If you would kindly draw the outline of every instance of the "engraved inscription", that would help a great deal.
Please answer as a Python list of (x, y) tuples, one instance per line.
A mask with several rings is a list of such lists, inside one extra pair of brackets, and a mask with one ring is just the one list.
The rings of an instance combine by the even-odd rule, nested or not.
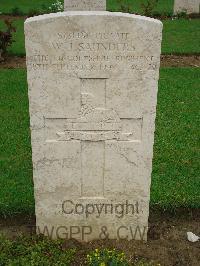
[(106, 79), (81, 79), (81, 103), (80, 114), (76, 119), (72, 118), (46, 118), (45, 123), (48, 132), (47, 141), (68, 141), (72, 140), (89, 141), (94, 141), (92, 142), (101, 141), (111, 140), (124, 141), (141, 141), (142, 129), (142, 118), (120, 118), (115, 110), (106, 108)]
[(139, 54), (136, 52), (135, 41), (131, 33), (127, 32), (84, 32), (86, 31), (78, 32), (63, 32), (57, 32), (56, 39), (54, 35), (50, 38), (48, 43), (49, 49), (55, 50), (54, 55), (47, 54), (43, 54), (38, 51), (32, 56), (27, 56), (27, 65), (28, 69), (44, 71), (52, 70), (53, 71), (62, 71), (71, 72), (76, 71), (80, 72), (85, 71), (93, 72), (98, 71), (116, 71), (123, 67), (123, 63), (127, 63), (127, 69), (134, 70), (141, 70), (145, 67), (154, 70), (159, 68), (159, 58), (155, 57), (155, 56)]
[[(79, 141), (81, 148), (81, 196), (84, 197), (104, 196), (104, 180), (105, 158), (105, 146), (108, 141), (139, 142), (141, 141), (142, 127), (142, 119), (120, 118), (116, 111), (112, 109), (106, 108), (106, 79), (102, 78), (103, 79), (80, 79), (81, 106), (79, 115), (76, 119), (72, 118), (45, 118), (45, 125), (47, 133), (47, 142)], [(90, 181), (95, 178), (95, 183)]]

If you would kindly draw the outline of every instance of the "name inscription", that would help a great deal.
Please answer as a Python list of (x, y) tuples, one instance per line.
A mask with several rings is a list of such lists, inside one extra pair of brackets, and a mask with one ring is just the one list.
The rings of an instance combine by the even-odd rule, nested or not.
[(86, 71), (112, 70), (119, 69), (123, 64), (127, 64), (126, 67), (130, 70), (140, 70), (144, 68), (152, 70), (159, 68), (158, 60), (155, 56), (149, 55), (144, 55), (136, 53), (136, 49), (133, 38), (129, 32), (95, 32), (91, 33), (82, 31), (84, 32), (61, 32), (57, 33), (56, 38), (50, 39), (49, 44), (49, 48), (53, 52), (50, 54), (44, 54), (38, 50), (33, 55), (27, 57), (27, 65), (28, 69), (40, 70), (44, 71), (49, 70), (54, 70), (59, 71), (63, 70), (68, 71), (76, 71), (88, 70)]

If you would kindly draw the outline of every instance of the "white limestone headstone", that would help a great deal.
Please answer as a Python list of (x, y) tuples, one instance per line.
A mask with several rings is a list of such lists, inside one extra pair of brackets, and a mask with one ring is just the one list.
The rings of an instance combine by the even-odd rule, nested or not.
[(182, 12), (186, 12), (188, 14), (197, 13), (197, 15), (200, 11), (200, 0), (175, 0), (174, 3), (174, 14), (177, 14)]
[(67, 11), (106, 11), (106, 0), (64, 0), (64, 10)]
[(56, 238), (74, 238), (85, 241), (102, 238), (119, 239), (141, 239), (146, 240), (147, 235), (151, 177), (157, 95), (161, 47), (162, 23), (157, 20), (140, 16), (120, 13), (100, 12), (80, 12), (76, 11), (45, 15), (26, 19), (25, 27), (31, 129), (36, 209), (37, 231)]

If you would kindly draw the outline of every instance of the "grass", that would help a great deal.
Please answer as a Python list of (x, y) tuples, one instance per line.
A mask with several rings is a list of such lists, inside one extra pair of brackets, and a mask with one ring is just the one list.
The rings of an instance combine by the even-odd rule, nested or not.
[(162, 23), (164, 24), (163, 34), (162, 53), (169, 54), (199, 54), (200, 52), (200, 19), (186, 20), (188, 19), (179, 19), (175, 20), (166, 20)]
[[(158, 0), (158, 3), (153, 11), (160, 14), (172, 14), (173, 12), (173, 6), (174, 0)], [(146, 0), (121, 0), (121, 4), (122, 3), (130, 7), (130, 9), (132, 12), (142, 14), (143, 12), (142, 7), (141, 9), (141, 4), (146, 2)], [(107, 0), (107, 10), (112, 11), (120, 11), (120, 5), (121, 7), (120, 0)]]
[[(164, 26), (163, 32), (162, 53), (165, 54), (200, 54), (200, 19), (186, 20), (188, 19), (179, 19), (177, 20), (166, 20), (163, 22)], [(9, 49), (9, 54), (21, 56), (25, 55), (24, 32), (24, 19), (18, 19), (13, 22), (17, 29), (17, 31), (14, 35), (15, 42), (13, 44)], [(0, 29), (4, 29), (4, 23), (0, 19)]]
[(15, 71), (9, 70), (0, 71), (0, 116), (1, 120), (0, 135), (0, 185), (1, 189), (0, 198), (0, 215), (7, 215), (11, 214), (14, 215), (18, 213), (33, 214), (34, 212), (33, 190), (32, 177), (31, 147), (30, 142), (29, 122), (28, 103), (27, 93), (26, 74), (24, 70), (17, 70)]
[(10, 0), (1, 0), (0, 5), (0, 10), (1, 12), (6, 14), (10, 14), (12, 9), (16, 7), (17, 7), (23, 12), (27, 14), (30, 10), (33, 10), (38, 9), (42, 7), (42, 5), (46, 5), (48, 8), (53, 2), (54, 4), (55, 0), (36, 0), (32, 1), (26, 0), (14, 0), (16, 1)]
[(161, 69), (161, 73), (159, 85), (158, 104), (157, 112), (156, 129), (152, 185), (151, 196), (151, 204), (170, 209), (178, 207), (190, 207), (195, 208), (200, 207), (200, 182), (199, 143), (198, 126), (200, 121), (198, 115), (199, 111), (200, 89), (200, 69), (184, 68), (171, 68), (167, 69)]
[[(198, 155), (199, 155), (197, 134), (198, 130), (198, 113), (200, 93), (199, 87), (200, 81), (200, 70), (189, 68), (167, 68), (161, 70), (158, 99), (158, 107), (156, 129), (151, 196), (151, 206), (158, 206), (163, 209), (181, 207), (196, 208), (200, 207), (200, 187)], [(0, 70), (0, 83), (1, 97), (0, 114), (1, 118), (0, 137), (0, 148), (1, 152), (0, 159), (0, 185), (1, 189), (0, 198), (0, 216), (20, 214), (34, 214), (34, 206), (32, 176), (31, 149), (30, 140), (27, 89), (26, 76), (25, 70)]]
[[(18, 0), (13, 2), (13, 0), (1, 0), (0, 7), (0, 11), (7, 14), (11, 13), (11, 11), (14, 7), (18, 7), (19, 9), (25, 13), (28, 13), (30, 9), (31, 10), (36, 9), (40, 9), (42, 5), (50, 6), (51, 4), (55, 2), (55, 0), (39, 0), (35, 1), (23, 0)], [(158, 3), (157, 7), (155, 8), (155, 12), (162, 13), (172, 13), (173, 7), (173, 1), (175, 0), (159, 0)], [(132, 12), (142, 13), (141, 4), (142, 0), (122, 0), (123, 4), (129, 4), (131, 7)], [(118, 11), (120, 8), (119, 0), (107, 0), (107, 10), (112, 11)]]
[[(13, 24), (16, 28), (16, 31), (13, 36), (15, 42), (14, 42), (11, 47), (9, 47), (8, 51), (10, 55), (24, 56), (25, 54), (25, 45), (24, 28), (24, 19), (17, 19), (16, 21), (15, 19)], [(5, 30), (5, 25), (3, 21), (3, 20), (0, 19), (0, 30)]]

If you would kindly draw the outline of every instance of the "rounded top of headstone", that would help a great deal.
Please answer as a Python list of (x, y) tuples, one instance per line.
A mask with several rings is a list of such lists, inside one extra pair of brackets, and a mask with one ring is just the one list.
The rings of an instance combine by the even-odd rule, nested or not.
[(132, 14), (119, 12), (99, 11), (68, 11), (66, 12), (62, 12), (46, 14), (32, 17), (26, 19), (25, 24), (28, 23), (41, 21), (46, 20), (52, 20), (52, 19), (78, 16), (108, 16), (111, 18), (117, 17), (128, 18), (134, 19), (138, 21), (142, 21), (152, 23), (155, 25), (157, 24), (161, 26), (162, 25), (163, 25), (161, 21), (156, 19), (139, 15)]

